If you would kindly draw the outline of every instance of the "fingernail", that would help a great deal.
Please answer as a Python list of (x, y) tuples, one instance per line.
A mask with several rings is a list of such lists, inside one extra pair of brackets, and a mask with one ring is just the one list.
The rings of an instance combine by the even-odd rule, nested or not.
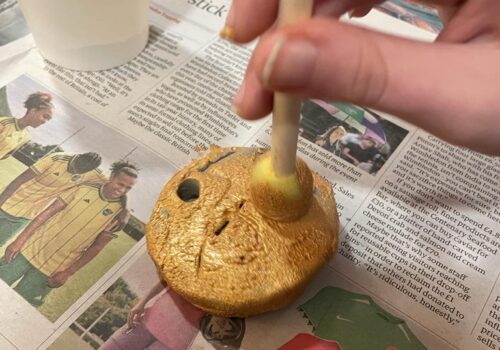
[(267, 86), (271, 75), (274, 68), (277, 57), (283, 46), (285, 42), (285, 38), (283, 37), (279, 38), (273, 46), (271, 50), (268, 58), (265, 64), (263, 69), (262, 78), (264, 86)]
[(232, 104), (231, 109), (235, 114), (240, 115), (240, 114), (245, 92), (245, 81), (243, 81), (234, 98)]
[(234, 40), (235, 34), (234, 27), (235, 17), (234, 2), (233, 2), (228, 13), (224, 27), (220, 32), (219, 35), (223, 38), (229, 40)]
[(293, 39), (279, 38), (272, 48), (263, 69), (262, 76), (262, 81), (265, 86), (271, 86), (280, 87), (278, 86), (295, 87), (302, 86), (308, 82), (313, 71), (318, 55), (318, 49), (316, 45), (308, 40), (300, 39)]

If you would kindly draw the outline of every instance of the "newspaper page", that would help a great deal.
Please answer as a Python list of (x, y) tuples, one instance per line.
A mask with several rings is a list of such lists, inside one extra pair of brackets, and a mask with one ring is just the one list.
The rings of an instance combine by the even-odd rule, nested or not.
[(377, 6), (377, 9), (391, 16), (433, 33), (437, 33), (444, 28), (438, 14), (438, 10), (430, 6), (411, 0), (392, 0), (384, 2)]
[(0, 0), (0, 60), (4, 60), (10, 57), (18, 55), (34, 47), (34, 42), (17, 0)]
[[(208, 145), (269, 147), (271, 123), (269, 118), (254, 122), (242, 121), (231, 110), (231, 100), (241, 81), (253, 46), (236, 46), (218, 37), (230, 4), (222, 0), (173, 0), (152, 2), (150, 40), (144, 52), (129, 64), (103, 72), (72, 72), (42, 60), (36, 51), (0, 63), (0, 136), (0, 276), (0, 349), (354, 349), (498, 349), (500, 345), (500, 302), (498, 246), (500, 242), (500, 160), (453, 146), (395, 117), (361, 107), (331, 101), (309, 100), (302, 105), (298, 153), (315, 171), (329, 180), (334, 188), (341, 225), (339, 251), (294, 304), (283, 310), (245, 319), (215, 317), (195, 308), (161, 282), (145, 249), (144, 228), (163, 183)], [(355, 23), (423, 40), (431, 40), (434, 35), (376, 11)]]

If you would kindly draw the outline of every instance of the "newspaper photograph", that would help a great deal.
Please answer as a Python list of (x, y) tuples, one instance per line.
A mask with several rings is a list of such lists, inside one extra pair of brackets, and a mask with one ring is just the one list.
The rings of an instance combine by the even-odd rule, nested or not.
[(376, 175), (408, 133), (408, 131), (391, 122), (384, 119), (372, 112), (353, 105), (338, 103), (329, 103), (319, 100), (313, 100), (303, 103), (299, 133), (304, 138), (318, 145), (343, 160), (372, 175)]
[(0, 278), (3, 282), (2, 288), (9, 286), (22, 298), (50, 322), (55, 322), (111, 268), (144, 238), (144, 230), (157, 195), (166, 179), (176, 170), (173, 166), (151, 151), (103, 125), (79, 110), (47, 88), (25, 75), (11, 82), (3, 89), (2, 114), (0, 121), (1, 148), (0, 197)]
[(5, 45), (20, 38), (29, 34), (30, 32), (19, 5), (16, 0), (2, 0), (0, 3), (0, 47)]
[[(399, 310), (393, 309), (390, 305), (370, 297), (357, 285), (328, 268), (323, 270), (295, 303), (285, 310), (269, 313), (246, 319), (245, 334), (240, 349), (314, 349), (424, 349), (428, 348), (449, 349), (445, 344), (435, 337), (423, 336), (426, 332), (410, 318), (402, 316)], [(210, 345), (202, 334), (198, 334), (190, 349), (211, 349)]]
[(188, 303), (161, 281), (151, 260), (147, 254), (142, 254), (133, 266), (119, 278), (48, 348), (52, 350), (62, 350), (72, 346), (78, 346), (78, 349), (99, 349), (104, 350), (117, 349), (186, 349), (190, 347), (199, 331), (215, 349), (238, 349), (244, 334), (244, 319), (215, 317), (204, 312)]
[(438, 10), (429, 5), (420, 3), (420, 2), (409, 0), (388, 0), (377, 6), (377, 10), (403, 21), (433, 33), (438, 33), (444, 27), (438, 15)]
[(19, 3), (15, 0), (0, 0), (0, 60), (5, 60), (27, 52), (35, 46), (30, 30), (22, 13)]

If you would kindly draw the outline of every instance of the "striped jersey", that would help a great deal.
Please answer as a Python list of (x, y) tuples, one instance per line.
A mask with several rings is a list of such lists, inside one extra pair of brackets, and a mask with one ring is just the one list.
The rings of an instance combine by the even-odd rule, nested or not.
[(17, 122), (17, 119), (12, 117), (0, 117), (0, 160), (29, 141), (29, 134), (27, 129), (20, 129)]
[(83, 184), (66, 191), (58, 197), (66, 203), (66, 207), (44, 223), (26, 242), (21, 253), (28, 259), (33, 266), (48, 276), (56, 272), (65, 270), (80, 257), (83, 252), (94, 242), (97, 237), (117, 215), (122, 209), (121, 198), (113, 199), (106, 199), (103, 194), (103, 184)]
[(23, 217), (29, 219), (33, 219), (51, 203), (61, 193), (73, 187), (85, 182), (97, 183), (102, 184), (107, 180), (105, 175), (98, 169), (93, 170), (83, 174), (73, 174), (68, 171), (70, 162), (75, 155), (61, 152), (51, 154), (38, 161), (31, 166), (31, 170), (35, 172), (36, 176), (19, 187), (12, 196), (7, 199), (0, 209), (14, 217)]

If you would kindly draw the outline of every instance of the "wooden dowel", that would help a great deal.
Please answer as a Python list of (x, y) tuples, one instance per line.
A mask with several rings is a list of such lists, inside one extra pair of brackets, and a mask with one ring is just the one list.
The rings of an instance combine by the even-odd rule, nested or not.
[[(296, 157), (300, 114), (301, 106), (301, 100), (295, 97), (281, 93), (275, 93), (273, 110), (271, 147), (273, 170), (277, 176), (285, 176), (294, 174), (296, 169)], [(313, 5), (313, 0), (280, 0), (278, 19), (278, 26), (284, 26), (289, 25), (310, 17), (312, 13)]]

